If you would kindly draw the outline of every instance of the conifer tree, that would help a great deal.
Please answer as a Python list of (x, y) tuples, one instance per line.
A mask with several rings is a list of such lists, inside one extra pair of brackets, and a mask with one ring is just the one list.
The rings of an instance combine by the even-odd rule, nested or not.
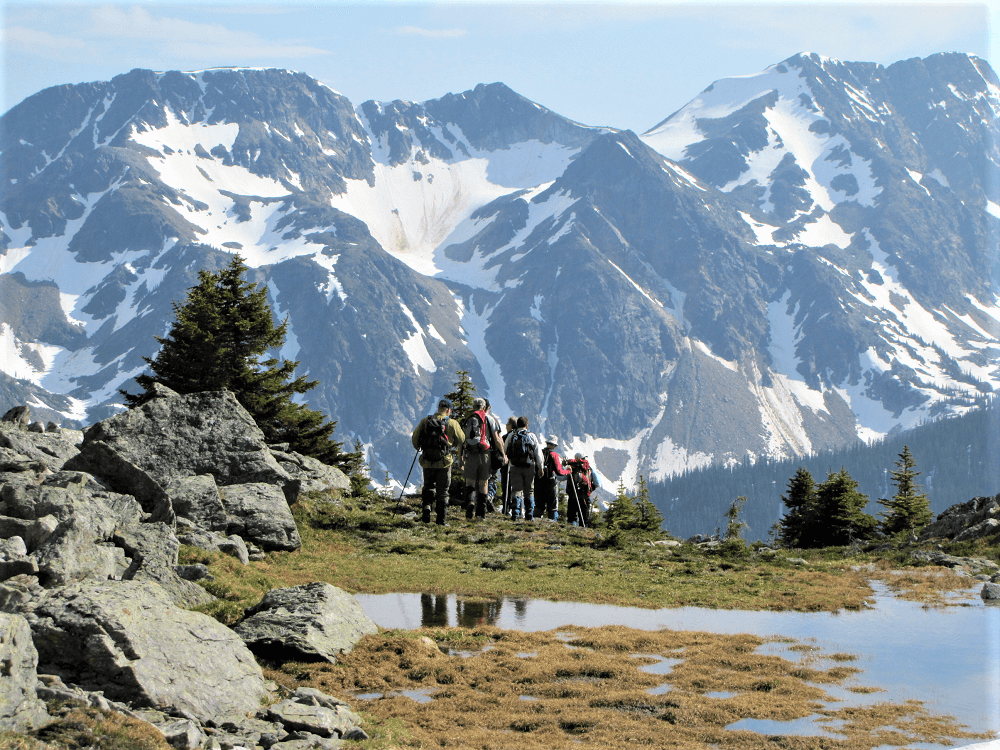
[[(464, 421), (472, 412), (473, 403), (475, 398), (476, 388), (469, 375), (468, 371), (460, 370), (456, 372), (458, 379), (454, 384), (455, 389), (444, 396), (452, 402), (451, 418), (456, 420), (460, 425), (464, 425)], [(450, 501), (452, 505), (464, 505), (467, 499), (467, 493), (464, 475), (457, 462), (453, 467), (449, 492)]]
[(617, 489), (617, 493), (604, 515), (604, 520), (609, 530), (624, 530), (636, 528), (639, 513), (633, 500), (621, 480)]
[(856, 541), (866, 541), (875, 537), (878, 523), (874, 517), (863, 512), (869, 497), (857, 491), (858, 483), (852, 479), (845, 467), (836, 473), (830, 472), (827, 479), (816, 488), (814, 535), (809, 546), (827, 547), (848, 545)]
[(636, 508), (639, 518), (638, 523), (639, 527), (648, 532), (660, 532), (663, 522), (663, 516), (659, 509), (650, 499), (648, 485), (644, 476), (640, 475), (638, 481), (639, 486), (636, 498)]
[(921, 473), (914, 470), (915, 462), (908, 446), (904, 445), (903, 452), (899, 455), (899, 461), (895, 462), (896, 469), (890, 472), (897, 491), (891, 499), (879, 499), (878, 503), (887, 508), (888, 512), (878, 514), (884, 518), (880, 523), (880, 530), (888, 536), (909, 532), (917, 532), (931, 521), (932, 515), (927, 495), (919, 492), (920, 487), (914, 479)]
[(224, 389), (230, 390), (253, 417), (269, 443), (289, 443), (291, 449), (331, 464), (342, 463), (341, 445), (332, 438), (337, 423), (326, 421), (323, 415), (291, 400), (316, 386), (317, 382), (293, 374), (298, 362), (263, 357), (283, 344), (287, 327), (287, 320), (276, 326), (266, 296), (267, 290), (243, 279), (248, 268), (237, 254), (229, 266), (217, 272), (199, 271), (199, 284), (190, 288), (184, 304), (174, 303), (175, 320), (166, 337), (155, 337), (161, 347), (155, 358), (144, 358), (152, 372), (139, 375), (135, 380), (144, 392), (135, 395), (120, 391), (130, 409), (139, 406), (152, 398), (154, 384), (159, 383), (181, 394)]
[(815, 533), (815, 484), (811, 474), (804, 467), (800, 467), (788, 483), (788, 494), (780, 497), (788, 511), (779, 521), (778, 539), (784, 547), (810, 547)]
[(451, 418), (462, 424), (468, 415), (471, 414), (476, 392), (476, 388), (467, 371), (460, 370), (455, 373), (459, 379), (454, 384), (455, 390), (444, 395), (452, 402)]

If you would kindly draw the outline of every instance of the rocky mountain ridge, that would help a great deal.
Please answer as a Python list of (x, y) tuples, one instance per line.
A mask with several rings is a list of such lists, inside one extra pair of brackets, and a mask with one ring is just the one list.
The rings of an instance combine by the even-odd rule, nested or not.
[(1000, 310), (996, 293), (1000, 86), (985, 61), (964, 55), (938, 55), (882, 67), (799, 54), (755, 76), (720, 81), (645, 135), (575, 124), (495, 83), (427, 102), (352, 103), (307, 75), (277, 70), (224, 69), (194, 73), (135, 71), (107, 82), (49, 88), (10, 110), (0, 121), (0, 269), (4, 399), (88, 422), (116, 411), (118, 389), (139, 373), (199, 268), (218, 270), (234, 251), (243, 255), (291, 332), (281, 353), (319, 383), (308, 403), (339, 421), (339, 435), (365, 443), (376, 468), (401, 478), (410, 462), (408, 432), (464, 369), (501, 416), (526, 413), (540, 432), (558, 433), (566, 449), (591, 454), (608, 485), (748, 456), (791, 456), (841, 445), (972, 407), (999, 384)]

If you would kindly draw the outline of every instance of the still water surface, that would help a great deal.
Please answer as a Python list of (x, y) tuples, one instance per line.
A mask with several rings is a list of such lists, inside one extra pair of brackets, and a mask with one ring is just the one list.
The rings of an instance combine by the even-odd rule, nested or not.
[[(934, 609), (894, 598), (878, 587), (875, 607), (859, 612), (819, 613), (738, 611), (689, 607), (654, 610), (581, 603), (505, 599), (473, 603), (452, 595), (404, 594), (356, 595), (365, 613), (381, 627), (409, 629), (449, 626), (473, 627), (486, 624), (509, 630), (545, 631), (564, 626), (620, 625), (643, 630), (668, 629), (787, 637), (818, 647), (824, 654), (849, 653), (859, 657), (849, 664), (863, 671), (845, 683), (879, 687), (885, 691), (861, 697), (844, 689), (827, 689), (837, 700), (854, 702), (923, 700), (932, 711), (953, 716), (973, 730), (1000, 733), (1000, 607), (986, 607), (978, 598), (965, 606)], [(768, 643), (762, 649), (789, 659), (802, 659), (802, 652), (787, 650), (790, 644)]]

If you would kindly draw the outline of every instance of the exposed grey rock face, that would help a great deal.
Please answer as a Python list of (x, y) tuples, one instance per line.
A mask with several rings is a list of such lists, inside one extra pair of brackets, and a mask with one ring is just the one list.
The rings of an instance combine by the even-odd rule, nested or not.
[(924, 528), (920, 535), (920, 540), (935, 538), (945, 538), (957, 541), (961, 541), (978, 538), (996, 533), (1000, 525), (1000, 494), (996, 497), (977, 497), (967, 502), (952, 506), (939, 515), (937, 519)]
[(196, 528), (188, 528), (178, 534), (178, 539), (180, 543), (209, 551), (220, 551), (237, 558), (245, 566), (249, 561), (249, 552), (246, 544), (242, 538), (234, 534), (227, 537), (215, 532), (204, 531)]
[(176, 606), (191, 608), (213, 601), (215, 597), (193, 582), (182, 578), (177, 571), (179, 542), (171, 527), (161, 523), (147, 523), (120, 528), (114, 536), (114, 543), (123, 549), (131, 559), (131, 564), (121, 575), (122, 580), (154, 581), (167, 591)]
[(301, 586), (270, 590), (258, 605), (247, 610), (245, 616), (234, 628), (254, 652), (267, 658), (307, 660), (325, 660), (335, 663), (338, 655), (351, 649), (364, 635), (377, 632), (377, 626), (362, 611), (356, 599), (340, 589), (326, 583), (317, 582)]
[(32, 641), (30, 628), (25, 618), (19, 615), (0, 613), (0, 731), (25, 732), (42, 727), (50, 721), (44, 702), (37, 697), (37, 653)]
[(328, 491), (332, 490), (345, 491), (350, 489), (350, 479), (341, 471), (335, 467), (329, 466), (314, 458), (292, 451), (281, 451), (272, 447), (271, 452), (282, 468), (286, 470), (292, 477), (300, 481), (300, 492)]
[(293, 693), (292, 697), (270, 707), (267, 712), (267, 719), (279, 722), (289, 731), (302, 731), (322, 737), (342, 737), (352, 729), (360, 725), (361, 721), (359, 716), (349, 709), (347, 704), (312, 688), (299, 688)]
[(108, 698), (150, 706), (174, 706), (203, 721), (223, 714), (245, 714), (257, 710), (266, 692), (262, 673), (244, 643), (233, 632), (210, 617), (175, 607), (169, 595), (153, 582), (123, 581), (73, 584), (46, 592), (33, 602), (28, 617), (43, 667), (88, 690), (102, 690)]
[(226, 531), (229, 522), (227, 514), (220, 497), (214, 477), (210, 473), (201, 475), (178, 477), (167, 482), (163, 487), (170, 498), (173, 509), (177, 515), (189, 520), (201, 529), (212, 531)]
[(229, 518), (229, 532), (250, 540), (266, 550), (293, 550), (302, 545), (295, 522), (281, 488), (273, 484), (251, 483), (230, 485), (220, 488), (220, 494)]
[[(296, 484), (269, 452), (260, 429), (230, 391), (222, 391), (177, 395), (163, 389), (165, 395), (151, 400), (141, 407), (123, 412), (100, 422), (85, 431), (81, 455), (86, 461), (97, 444), (103, 444), (162, 484), (181, 477), (211, 474), (219, 486), (257, 482), (277, 484), (285, 488), (290, 502), (295, 500)], [(100, 470), (102, 456), (96, 456), (93, 464)], [(91, 473), (102, 476), (99, 470)]]
[(52, 433), (33, 432), (26, 429), (0, 429), (0, 449), (5, 463), (30, 462), (41, 464), (51, 471), (59, 471), (67, 460), (76, 455), (82, 436), (78, 437), (79, 433), (75, 434), (71, 431)]

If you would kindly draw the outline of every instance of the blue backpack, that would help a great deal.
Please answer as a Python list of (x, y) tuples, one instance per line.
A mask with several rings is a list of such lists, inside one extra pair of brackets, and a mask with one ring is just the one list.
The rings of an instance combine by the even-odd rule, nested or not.
[(535, 443), (530, 433), (526, 429), (522, 428), (514, 432), (511, 438), (510, 444), (507, 450), (507, 455), (512, 464), (519, 467), (524, 467), (533, 466), (536, 460), (535, 453)]

